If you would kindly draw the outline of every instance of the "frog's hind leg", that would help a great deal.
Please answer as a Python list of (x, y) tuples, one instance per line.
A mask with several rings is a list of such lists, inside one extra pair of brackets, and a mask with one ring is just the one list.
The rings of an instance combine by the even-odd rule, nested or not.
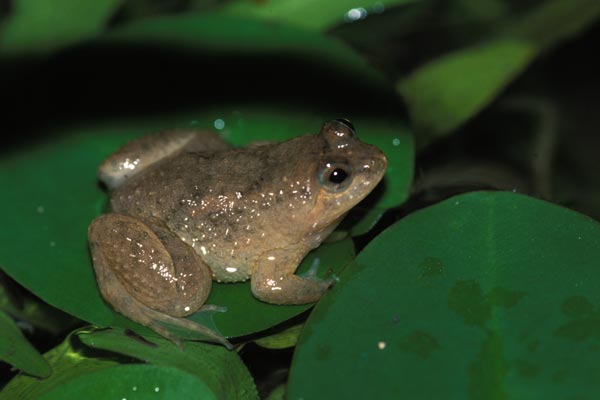
[(158, 132), (152, 135), (146, 135), (125, 144), (103, 162), (99, 168), (98, 173), (99, 179), (110, 189), (118, 187), (126, 180), (155, 163), (182, 151), (215, 151), (227, 149), (229, 145), (216, 134), (210, 131), (206, 131), (190, 129), (175, 129)]
[(229, 342), (222, 336), (208, 328), (183, 318), (197, 311), (206, 300), (210, 291), (211, 283), (211, 272), (194, 250), (161, 225), (149, 225), (128, 216), (117, 214), (106, 214), (94, 220), (90, 226), (88, 233), (94, 267), (100, 291), (106, 300), (116, 311), (141, 324), (149, 327), (161, 335), (181, 346), (181, 342), (172, 328), (178, 328), (199, 333), (207, 340), (220, 343), (230, 348)]

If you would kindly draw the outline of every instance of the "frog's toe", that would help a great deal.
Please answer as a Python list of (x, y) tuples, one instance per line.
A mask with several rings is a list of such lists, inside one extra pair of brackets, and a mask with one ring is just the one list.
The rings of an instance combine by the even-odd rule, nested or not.
[(323, 279), (317, 276), (320, 266), (320, 258), (315, 258), (306, 272), (300, 275), (304, 279), (306, 279), (319, 282), (323, 282), (323, 285), (327, 288), (331, 286), (338, 281), (338, 278), (335, 276), (328, 278)]
[(172, 342), (181, 349), (183, 348), (183, 343), (181, 339), (181, 335), (194, 339), (211, 342), (223, 345), (229, 350), (233, 349), (231, 343), (222, 335), (205, 326), (183, 318), (172, 317), (167, 315), (162, 314), (157, 316), (148, 326), (157, 333), (166, 338)]
[(223, 313), (228, 311), (228, 308), (225, 306), (221, 306), (209, 304), (206, 304), (202, 306), (198, 312), (200, 312), (217, 313), (215, 312)]

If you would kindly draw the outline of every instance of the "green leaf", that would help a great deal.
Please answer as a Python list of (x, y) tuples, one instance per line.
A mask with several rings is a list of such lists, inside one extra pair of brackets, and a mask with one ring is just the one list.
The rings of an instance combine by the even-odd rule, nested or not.
[(10, 364), (28, 374), (39, 377), (47, 377), (51, 372), (51, 368), (41, 355), (37, 351), (26, 339), (14, 322), (8, 315), (0, 310), (0, 360), (4, 361)]
[(56, 389), (58, 390), (70, 381), (104, 369), (120, 365), (117, 361), (98, 357), (89, 358), (77, 350), (72, 347), (71, 340), (72, 336), (70, 334), (63, 343), (44, 354), (44, 357), (51, 367), (53, 372), (48, 378), (42, 380), (22, 374), (18, 375), (14, 378), (4, 387), (0, 393), (0, 400), (10, 400), (14, 399), (27, 400), (39, 399), (43, 395)]
[(54, 0), (50, 2), (43, 0), (15, 0), (11, 2), (12, 13), (0, 25), (0, 56), (37, 55), (51, 52), (95, 36), (103, 30), (108, 20), (122, 2), (121, 0), (98, 0), (90, 1), (68, 0)]
[(498, 32), (491, 35), (488, 39), (446, 54), (418, 68), (406, 77), (402, 77), (396, 86), (407, 102), (410, 116), (419, 135), (419, 146), (456, 129), (486, 106), (543, 51), (579, 33), (600, 16), (600, 3), (593, 0), (579, 0), (573, 1), (555, 0), (542, 3), (520, 19), (508, 23)]
[(0, 278), (0, 309), (14, 318), (18, 320), (24, 321), (34, 326), (42, 329), (54, 335), (67, 331), (70, 327), (74, 327), (79, 321), (71, 316), (47, 304), (22, 290), (12, 291), (13, 287), (9, 281)]
[(514, 79), (535, 56), (537, 50), (531, 44), (513, 39), (501, 39), (493, 41), (488, 41), (480, 45), (459, 50), (437, 59), (421, 67), (400, 82), (398, 88), (406, 100), (416, 129), (426, 141), (445, 134), (455, 129), (493, 100), (506, 84)]
[[(209, 52), (219, 55), (234, 52), (238, 55), (253, 55), (286, 57), (297, 57), (305, 61), (316, 60), (321, 67), (334, 68), (338, 75), (359, 81), (361, 85), (368, 85), (373, 89), (388, 90), (390, 83), (383, 74), (370, 66), (367, 61), (342, 42), (319, 34), (290, 26), (245, 18), (233, 15), (210, 14), (202, 15), (187, 15), (169, 16), (143, 20), (119, 27), (105, 34), (98, 43), (106, 45), (120, 44), (165, 46), (166, 48), (200, 52)], [(268, 65), (264, 68), (272, 68), (274, 64)]]
[(167, 340), (157, 338), (152, 340), (152, 346), (127, 336), (120, 332), (113, 330), (103, 330), (105, 331), (83, 332), (78, 333), (79, 338), (87, 345), (95, 348), (112, 351), (139, 359), (158, 366), (175, 368), (181, 371), (194, 375), (207, 386), (211, 396), (222, 399), (257, 399), (258, 395), (251, 376), (237, 353), (225, 349), (224, 347), (194, 342), (186, 342), (184, 351), (180, 350)]
[(303, 328), (303, 324), (301, 324), (292, 326), (274, 334), (256, 339), (255, 343), (265, 348), (272, 349), (283, 349), (295, 346), (297, 344), (298, 338)]
[(600, 349), (600, 225), (585, 216), (549, 203), (513, 193), (476, 192), (455, 197), (410, 215), (386, 230), (367, 246), (352, 265), (346, 268), (335, 291), (318, 304), (306, 323), (298, 344), (290, 375), (288, 399), (321, 397), (354, 398), (384, 397), (467, 399), (534, 398), (559, 399), (570, 397), (586, 398), (600, 391), (598, 353)]
[(248, 0), (237, 0), (226, 3), (220, 10), (226, 13), (276, 21), (313, 30), (323, 31), (343, 22), (353, 22), (365, 18), (370, 14), (377, 14), (383, 12), (385, 8), (414, 2), (414, 0), (384, 0), (380, 1), (368, 0), (358, 3), (350, 3), (345, 0), (331, 0), (327, 1), (311, 0), (284, 0), (260, 2)]
[(78, 399), (84, 392), (86, 399), (94, 400), (134, 398), (139, 399), (156, 399), (175, 400), (189, 398), (195, 398), (211, 400), (218, 399), (203, 382), (193, 375), (174, 368), (154, 365), (132, 364), (128, 365), (121, 365), (95, 371), (70, 380), (55, 388), (45, 393), (38, 399), (49, 400)]
[(287, 385), (283, 384), (278, 386), (269, 393), (268, 397), (266, 397), (266, 400), (284, 400), (286, 399), (285, 394), (286, 390), (286, 386)]

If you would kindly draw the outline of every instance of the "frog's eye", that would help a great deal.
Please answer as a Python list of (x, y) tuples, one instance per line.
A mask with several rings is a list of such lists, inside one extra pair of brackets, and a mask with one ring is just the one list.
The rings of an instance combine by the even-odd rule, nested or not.
[(343, 118), (340, 118), (335, 120), (345, 126), (351, 133), (351, 134), (355, 134), (355, 128), (351, 121), (347, 119)]
[(337, 119), (325, 123), (322, 128), (321, 132), (327, 141), (331, 146), (338, 147), (345, 147), (351, 138), (355, 137), (355, 129), (353, 125), (349, 120), (345, 119)]
[(337, 192), (346, 188), (352, 180), (351, 178), (352, 172), (350, 166), (344, 163), (336, 162), (326, 163), (326, 164), (319, 172), (319, 181), (324, 188), (332, 192)]

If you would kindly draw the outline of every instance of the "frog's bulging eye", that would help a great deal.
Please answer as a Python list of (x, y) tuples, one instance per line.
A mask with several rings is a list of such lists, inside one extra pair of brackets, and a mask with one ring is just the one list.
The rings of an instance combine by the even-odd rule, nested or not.
[(321, 129), (321, 133), (325, 138), (330, 145), (338, 148), (346, 146), (351, 138), (352, 138), (356, 135), (354, 126), (349, 120), (345, 119), (336, 119), (325, 123)]
[(347, 165), (343, 163), (327, 163), (324, 168), (321, 169), (319, 173), (319, 181), (324, 188), (333, 192), (337, 192), (346, 188), (351, 181), (351, 168)]
[(348, 128), (351, 132), (351, 134), (355, 134), (355, 128), (351, 121), (347, 119), (343, 118), (339, 118), (339, 119), (334, 120), (342, 124)]
[(347, 174), (345, 170), (340, 168), (335, 168), (331, 173), (329, 177), (329, 181), (335, 184), (342, 184), (347, 177)]

